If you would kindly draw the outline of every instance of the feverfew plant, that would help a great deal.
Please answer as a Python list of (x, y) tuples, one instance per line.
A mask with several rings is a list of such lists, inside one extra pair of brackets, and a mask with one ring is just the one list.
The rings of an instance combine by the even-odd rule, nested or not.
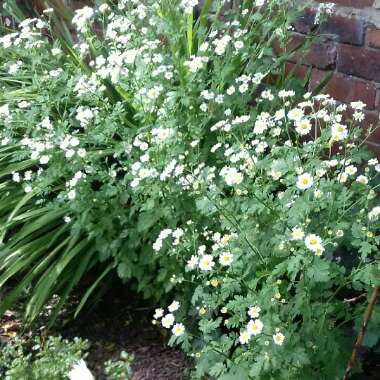
[(364, 148), (362, 103), (356, 101), (347, 108), (324, 95), (301, 93), (293, 80), (282, 78), (283, 65), (290, 53), (274, 56), (271, 48), (276, 44), (286, 47), (292, 22), (299, 13), (293, 0), (242, 1), (230, 9), (226, 1), (149, 1), (121, 0), (117, 3), (79, 9), (72, 20), (79, 37), (71, 48), (63, 38), (48, 40), (50, 11), (40, 20), (24, 20), (18, 30), (1, 38), (2, 70), (8, 73), (2, 81), (7, 96), (0, 97), (1, 146), (0, 175), (2, 241), (0, 286), (21, 271), (24, 275), (20, 285), (7, 298), (3, 307), (8, 307), (27, 285), (35, 285), (25, 315), (32, 321), (54, 291), (61, 295), (59, 306), (87, 270), (101, 268), (100, 275), (82, 299), (79, 309), (102, 280), (114, 269), (146, 296), (160, 298), (170, 291), (168, 306), (156, 309), (153, 320), (171, 333), (171, 344), (177, 343), (197, 361), (194, 378), (241, 379), (341, 378), (350, 340), (342, 331), (362, 310), (362, 303), (343, 302), (346, 294), (366, 291), (378, 283), (379, 273), (377, 252), (380, 209), (376, 197), (380, 165)]

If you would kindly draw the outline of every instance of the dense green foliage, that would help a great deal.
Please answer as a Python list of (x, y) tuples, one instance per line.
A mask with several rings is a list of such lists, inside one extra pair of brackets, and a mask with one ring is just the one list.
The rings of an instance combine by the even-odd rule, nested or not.
[[(2, 379), (7, 380), (92, 380), (94, 378), (87, 368), (86, 364), (82, 359), (88, 349), (88, 342), (78, 338), (71, 341), (57, 337), (49, 336), (46, 341), (36, 337), (33, 341), (25, 342), (18, 338), (0, 347), (0, 374)], [(109, 380), (129, 380), (132, 373), (130, 365), (133, 359), (132, 355), (128, 354), (123, 351), (118, 360), (108, 360), (104, 365), (106, 378)]]
[[(193, 9), (198, 0), (119, 1), (116, 7), (106, 4), (77, 11), (72, 21), (79, 38), (74, 46), (62, 22), (56, 29), (50, 27), (51, 11), (46, 11), (43, 19), (21, 21), (20, 30), (0, 38), (0, 80), (4, 90), (0, 98), (0, 229), (2, 244), (0, 251), (0, 287), (17, 277), (20, 284), (11, 291), (0, 309), (5, 310), (30, 286), (30, 296), (25, 315), (28, 321), (33, 321), (54, 292), (61, 296), (57, 309), (88, 270), (100, 271), (97, 279), (84, 296), (79, 308), (112, 270), (147, 297), (159, 300), (166, 294), (176, 299), (167, 309), (157, 309), (153, 321), (174, 332), (170, 343), (177, 343), (198, 361), (194, 378), (241, 379), (340, 379), (353, 340), (345, 334), (361, 317), (366, 299), (352, 303), (343, 301), (349, 296), (364, 293), (379, 283), (378, 234), (380, 208), (376, 199), (380, 165), (365, 148), (365, 137), (361, 129), (363, 103), (341, 106), (326, 95), (304, 94), (299, 83), (283, 76), (284, 63), (292, 52), (273, 55), (272, 46), (286, 47), (292, 23), (299, 13), (293, 1), (256, 1), (242, 1), (230, 10), (223, 1), (206, 0), (201, 8)], [(373, 334), (372, 345), (376, 344), (379, 336)]]
[(74, 364), (78, 362), (87, 348), (87, 343), (79, 339), (70, 342), (59, 337), (50, 337), (43, 344), (39, 338), (37, 338), (27, 346), (19, 340), (5, 345), (1, 347), (0, 356), (0, 370), (1, 378), (5, 380), (39, 380), (43, 379), (50, 380), (67, 380), (67, 375)]

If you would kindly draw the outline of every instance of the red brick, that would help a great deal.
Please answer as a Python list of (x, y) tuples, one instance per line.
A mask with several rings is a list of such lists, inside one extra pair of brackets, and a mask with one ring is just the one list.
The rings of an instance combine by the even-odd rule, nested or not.
[(377, 94), (375, 104), (375, 109), (379, 111), (380, 111), (380, 90), (377, 90)]
[[(361, 124), (362, 128), (366, 130), (370, 128), (373, 128), (379, 125), (379, 113), (377, 112), (364, 111), (365, 115), (365, 118)], [(380, 143), (380, 129), (376, 127), (371, 134), (368, 139), (369, 141), (374, 142), (378, 144)]]
[(286, 62), (285, 67), (285, 74), (287, 75), (292, 74), (292, 76), (300, 80), (304, 80), (306, 77), (308, 73), (309, 69), (309, 67), (304, 65), (298, 65), (298, 66), (295, 64), (290, 62)]
[[(331, 68), (335, 65), (336, 57), (336, 45), (334, 42), (328, 41), (330, 42), (313, 44), (306, 53), (302, 49), (294, 54), (290, 57), (290, 61), (299, 63), (300, 62), (307, 65), (311, 65), (318, 68), (323, 69)], [(294, 49), (301, 43), (305, 41), (305, 36), (300, 34), (294, 33), (290, 42), (287, 48), (288, 51)]]
[[(339, 42), (352, 44), (355, 45), (362, 45), (364, 41), (364, 20), (353, 17), (346, 17), (337, 15), (333, 15), (328, 18), (328, 20), (320, 26), (319, 33), (329, 35)], [(309, 9), (294, 23), (295, 30), (302, 33), (308, 33), (315, 29), (314, 20), (315, 20), (316, 10)]]
[(372, 151), (377, 159), (380, 160), (380, 144), (369, 141), (367, 143), (368, 148)]
[[(335, 99), (344, 103), (348, 103), (359, 100), (365, 103), (367, 106), (366, 108), (371, 110), (375, 108), (376, 88), (373, 82), (368, 81), (343, 74), (339, 73), (334, 73), (330, 80), (322, 91), (331, 95)], [(325, 79), (329, 72), (313, 69), (309, 85), (309, 90), (312, 90)]]
[(380, 29), (377, 29), (373, 27), (369, 27), (367, 31), (367, 42), (368, 46), (375, 48), (380, 48)]
[(360, 47), (345, 45), (338, 45), (337, 64), (337, 70), (340, 72), (360, 77), (371, 80), (380, 81), (380, 50), (369, 49), (365, 47)]
[(320, 3), (327, 3), (331, 2), (336, 4), (339, 5), (347, 6), (357, 8), (361, 8), (373, 6), (374, 0), (316, 0)]

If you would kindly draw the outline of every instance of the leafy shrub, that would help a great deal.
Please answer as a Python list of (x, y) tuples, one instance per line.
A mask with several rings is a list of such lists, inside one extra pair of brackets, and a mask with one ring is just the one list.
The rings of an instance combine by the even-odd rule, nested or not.
[(192, 8), (198, 1), (122, 1), (113, 8), (105, 4), (94, 10), (88, 7), (76, 12), (73, 21), (79, 32), (79, 42), (72, 49), (63, 36), (54, 41), (54, 51), (36, 28), (49, 28), (45, 22), (28, 20), (21, 23), (22, 33), (2, 37), (2, 67), (8, 74), (1, 78), (6, 90), (2, 108), (1, 193), (1, 222), (3, 237), (0, 285), (22, 272), (25, 277), (4, 303), (9, 305), (26, 285), (35, 284), (25, 315), (31, 321), (53, 292), (60, 292), (62, 302), (84, 273), (102, 262), (105, 269), (83, 300), (114, 267), (123, 280), (137, 279), (138, 290), (157, 299), (170, 291), (177, 296), (167, 309), (156, 309), (155, 322), (172, 331), (171, 344), (177, 343), (198, 361), (194, 378), (241, 379), (340, 379), (351, 340), (344, 333), (363, 312), (363, 302), (345, 302), (345, 297), (365, 292), (379, 283), (378, 248), (379, 207), (376, 198), (380, 165), (365, 149), (365, 137), (361, 128), (363, 103), (355, 102), (347, 108), (325, 95), (303, 94), (297, 84), (282, 77), (283, 63), (290, 53), (273, 57), (272, 45), (287, 46), (291, 24), (298, 12), (293, 1), (257, 1), (255, 7), (247, 0), (229, 11), (224, 1), (206, 1), (198, 14)]
[[(88, 342), (79, 338), (75, 338), (71, 341), (57, 337), (49, 336), (44, 343), (39, 337), (27, 344), (20, 339), (11, 342), (6, 344), (1, 348), (0, 355), (0, 374), (4, 380), (68, 380), (84, 380), (91, 377), (93, 379), (85, 363), (82, 359), (88, 349)], [(133, 360), (133, 356), (123, 351), (120, 356), (120, 360), (110, 360), (104, 363), (106, 378), (109, 380), (129, 380), (131, 375), (131, 370), (130, 366)]]
[(120, 360), (110, 360), (105, 363), (105, 372), (108, 376), (108, 380), (126, 380), (130, 378), (131, 374), (131, 368), (130, 366), (133, 360), (133, 356), (123, 351), (122, 351), (120, 355)]
[[(190, 151), (194, 164), (202, 162), (217, 138), (215, 133), (209, 133), (208, 126), (223, 115), (223, 108), (231, 106), (237, 114), (246, 108), (252, 93), (266, 76), (281, 82), (283, 63), (289, 52), (274, 58), (271, 48), (275, 41), (286, 46), (290, 22), (298, 13), (292, 1), (269, 1), (266, 7), (241, 13), (237, 10), (228, 10), (223, 1), (206, 1), (196, 18), (189, 3), (177, 1), (122, 1), (113, 9), (105, 3), (97, 9), (86, 7), (76, 13), (72, 21), (78, 32), (79, 40), (75, 45), (66, 26), (48, 8), (41, 19), (27, 19), (20, 22), (20, 30), (1, 37), (1, 129), (0, 170), (1, 185), (0, 226), (2, 247), (0, 251), (0, 287), (17, 275), (19, 282), (0, 307), (4, 311), (29, 287), (31, 293), (25, 316), (27, 321), (34, 320), (51, 295), (57, 292), (61, 297), (57, 312), (83, 275), (93, 268), (103, 267), (97, 279), (84, 296), (80, 308), (96, 287), (114, 267), (123, 280), (137, 279), (138, 288), (145, 296), (159, 298), (175, 285), (169, 281), (177, 265), (153, 254), (152, 241), (168, 219), (181, 225), (195, 206), (195, 200), (188, 194), (167, 193), (166, 181), (171, 175), (174, 160), (180, 160), (189, 153), (187, 145), (179, 144), (175, 154), (162, 143), (167, 133), (170, 141), (200, 141), (197, 147), (193, 142)], [(241, 89), (234, 96), (223, 94), (235, 81), (238, 73)], [(150, 162), (158, 164), (155, 169), (146, 168)], [(213, 93), (218, 94), (214, 101), (206, 100)], [(187, 172), (176, 170), (177, 177)], [(234, 38), (228, 35), (236, 28)]]
[(26, 347), (24, 343), (20, 340), (4, 345), (0, 352), (0, 373), (2, 378), (6, 380), (38, 380), (42, 379), (51, 380), (66, 380), (69, 372), (73, 365), (79, 361), (87, 347), (87, 342), (77, 338), (70, 342), (59, 337), (49, 337), (43, 344), (38, 337), (34, 341), (32, 347)]

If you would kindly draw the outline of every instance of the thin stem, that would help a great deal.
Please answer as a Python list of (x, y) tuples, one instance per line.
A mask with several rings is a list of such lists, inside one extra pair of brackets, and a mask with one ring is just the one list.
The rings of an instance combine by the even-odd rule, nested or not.
[(374, 306), (376, 302), (379, 290), (379, 287), (373, 288), (369, 303), (364, 314), (363, 318), (363, 322), (356, 339), (352, 353), (344, 375), (342, 380), (348, 380), (351, 372), (354, 366), (357, 354), (361, 346), (363, 338), (371, 316)]

